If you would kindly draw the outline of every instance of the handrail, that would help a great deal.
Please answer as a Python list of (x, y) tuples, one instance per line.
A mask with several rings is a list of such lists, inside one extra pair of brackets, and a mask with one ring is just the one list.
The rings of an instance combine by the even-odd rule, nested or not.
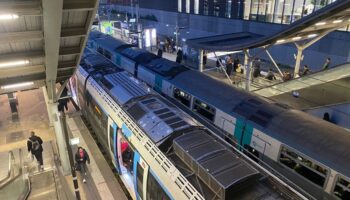
[[(311, 77), (322, 73), (328, 73), (329, 71), (333, 71), (338, 68), (342, 67), (346, 65), (350, 65), (350, 62), (346, 62), (346, 63), (339, 64), (333, 67), (329, 68), (326, 70), (322, 70), (312, 73), (308, 74), (304, 76), (300, 76), (297, 78), (292, 79), (288, 81), (280, 82), (270, 85), (267, 87), (272, 87), (280, 84), (287, 83), (291, 81), (292, 81), (308, 78), (313, 78)], [(265, 88), (260, 88), (255, 90), (251, 91), (253, 92), (256, 92), (260, 90), (267, 89)], [(319, 80), (318, 78), (317, 80)]]
[(6, 185), (10, 178), (14, 176), (13, 164), (15, 160), (14, 156), (12, 151), (9, 151), (8, 154), (8, 169), (7, 176), (5, 177), (1, 180), (0, 181), (0, 189)]

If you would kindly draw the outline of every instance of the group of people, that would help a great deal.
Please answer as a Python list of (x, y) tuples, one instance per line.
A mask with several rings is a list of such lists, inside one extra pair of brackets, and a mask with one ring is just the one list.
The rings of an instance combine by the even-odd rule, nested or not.
[[(43, 158), (43, 141), (40, 137), (36, 135), (34, 131), (31, 131), (30, 136), (27, 141), (28, 158), (29, 157), (33, 159), (34, 156), (37, 161), (38, 165), (38, 171), (44, 171)], [(80, 171), (83, 178), (83, 182), (85, 183), (86, 182), (87, 174), (87, 168), (86, 163), (90, 164), (90, 159), (88, 154), (84, 148), (80, 147), (78, 147), (78, 149), (76, 153), (75, 154), (75, 163), (76, 161), (75, 168), (76, 170)]]
[(243, 75), (244, 70), (241, 65), (240, 62), (239, 58), (234, 59), (230, 56), (226, 56), (224, 61), (220, 58), (217, 59), (216, 63), (216, 67), (219, 68), (220, 68), (221, 64), (224, 65), (224, 63), (226, 68), (225, 70), (228, 76), (231, 76), (233, 73), (234, 72), (242, 73)]

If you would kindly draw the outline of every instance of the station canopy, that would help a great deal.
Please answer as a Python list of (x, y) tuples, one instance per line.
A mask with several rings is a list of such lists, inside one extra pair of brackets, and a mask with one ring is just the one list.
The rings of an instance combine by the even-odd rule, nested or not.
[(325, 35), (333, 31), (346, 26), (350, 24), (350, 1), (345, 1), (338, 0), (327, 6), (312, 13), (289, 25), (285, 28), (275, 34), (266, 36), (248, 32), (244, 32), (222, 35), (190, 39), (186, 41), (187, 44), (194, 48), (211, 51), (237, 51), (245, 49), (249, 49), (279, 44), (311, 40)]

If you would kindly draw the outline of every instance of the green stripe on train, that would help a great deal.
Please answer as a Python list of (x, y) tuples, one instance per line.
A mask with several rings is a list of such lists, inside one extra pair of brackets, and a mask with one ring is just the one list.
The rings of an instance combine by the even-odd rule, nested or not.
[(253, 129), (255, 129), (248, 123), (247, 122), (245, 129), (243, 137), (242, 146), (246, 145), (250, 145), (253, 133)]
[(163, 81), (161, 76), (157, 75), (155, 77), (155, 83), (154, 87), (155, 91), (156, 91), (160, 93), (162, 92), (162, 83)]
[(241, 143), (243, 128), (245, 123), (244, 120), (240, 119), (237, 118), (234, 131), (234, 136), (239, 144)]

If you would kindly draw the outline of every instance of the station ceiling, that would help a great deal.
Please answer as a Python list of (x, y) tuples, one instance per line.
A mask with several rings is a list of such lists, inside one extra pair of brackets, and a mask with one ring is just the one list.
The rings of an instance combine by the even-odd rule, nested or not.
[[(50, 84), (54, 86), (57, 82), (63, 82), (69, 78), (74, 72), (83, 51), (91, 25), (98, 7), (98, 0), (4, 0), (0, 2), (0, 94), (20, 90), (36, 88)], [(49, 98), (55, 91), (48, 92)]]

